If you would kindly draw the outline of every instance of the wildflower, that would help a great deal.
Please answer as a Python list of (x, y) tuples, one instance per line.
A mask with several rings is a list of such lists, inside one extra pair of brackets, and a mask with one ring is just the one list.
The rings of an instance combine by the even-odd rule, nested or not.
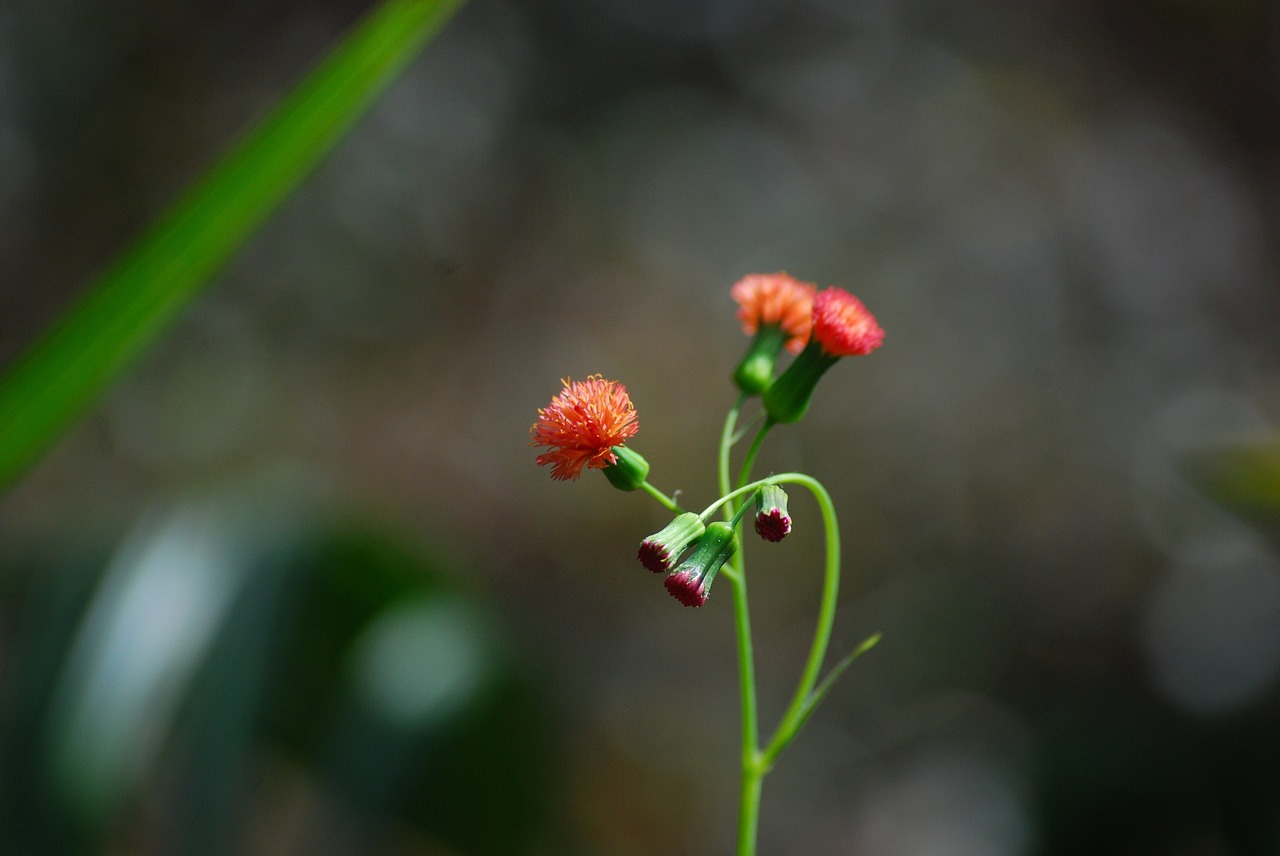
[(644, 472), (634, 486), (644, 482), (648, 467), (640, 456), (621, 445), (638, 433), (636, 412), (623, 385), (597, 374), (578, 382), (562, 379), (564, 389), (544, 408), (538, 410), (538, 420), (530, 428), (531, 445), (547, 447), (550, 451), (537, 456), (537, 465), (553, 464), (552, 478), (558, 480), (578, 479), (584, 466), (594, 469), (616, 468), (620, 463), (634, 481), (634, 471), (643, 466)]
[(731, 296), (739, 304), (738, 317), (746, 334), (754, 336), (751, 346), (735, 371), (734, 380), (742, 391), (749, 394), (756, 394), (764, 390), (772, 379), (777, 357), (784, 346), (794, 354), (801, 351), (810, 335), (812, 307), (816, 286), (798, 281), (784, 272), (772, 274), (751, 274), (738, 281), (731, 289)]
[(757, 511), (754, 523), (756, 532), (764, 539), (771, 542), (780, 542), (791, 530), (791, 518), (787, 510), (787, 495), (780, 486), (766, 483), (756, 495), (756, 505)]
[(659, 532), (644, 539), (638, 551), (638, 557), (643, 566), (655, 573), (664, 573), (670, 570), (673, 564), (688, 547), (702, 536), (705, 530), (704, 524), (698, 513), (686, 512), (679, 515)]
[(824, 290), (814, 299), (813, 312), (812, 339), (818, 342), (825, 354), (835, 357), (866, 355), (882, 344), (885, 334), (872, 315), (857, 297), (841, 289), (833, 287)]
[(737, 541), (733, 527), (726, 523), (717, 521), (707, 525), (706, 530), (692, 554), (664, 581), (669, 593), (686, 606), (699, 607), (705, 604), (714, 578), (726, 561), (737, 551)]
[(856, 297), (839, 288), (827, 288), (814, 298), (812, 331), (809, 343), (788, 369), (768, 387), (763, 396), (765, 410), (773, 421), (786, 423), (798, 421), (806, 412), (814, 390), (822, 375), (842, 357), (868, 354), (882, 344), (885, 335), (874, 317)]

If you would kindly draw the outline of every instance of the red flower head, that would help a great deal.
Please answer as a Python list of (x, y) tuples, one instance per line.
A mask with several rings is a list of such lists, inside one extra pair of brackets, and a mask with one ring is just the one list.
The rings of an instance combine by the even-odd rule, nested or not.
[(538, 409), (538, 420), (530, 429), (531, 445), (548, 447), (549, 451), (537, 457), (538, 466), (553, 464), (552, 478), (558, 480), (578, 479), (584, 466), (600, 470), (618, 462), (618, 457), (612, 450), (634, 436), (638, 432), (637, 414), (622, 383), (605, 380), (598, 374), (579, 382), (562, 379), (564, 388), (545, 409)]
[(813, 323), (812, 336), (828, 355), (838, 357), (862, 355), (868, 354), (882, 344), (885, 334), (874, 317), (858, 299), (843, 289), (830, 287), (817, 294), (813, 301), (812, 310)]
[(752, 274), (744, 277), (731, 287), (731, 296), (739, 304), (738, 317), (746, 334), (755, 335), (762, 325), (780, 327), (788, 336), (785, 346), (793, 353), (799, 353), (809, 338), (811, 328), (812, 308), (816, 286), (801, 282), (783, 272), (772, 274)]
[(831, 286), (815, 295), (812, 310), (812, 335), (809, 343), (788, 369), (765, 389), (761, 401), (773, 422), (793, 423), (804, 417), (817, 384), (825, 372), (843, 357), (869, 354), (883, 343), (885, 334), (874, 317), (858, 299), (843, 289)]
[(683, 568), (667, 577), (664, 584), (670, 594), (676, 599), (686, 606), (696, 608), (705, 605), (708, 597), (708, 586), (704, 583), (704, 578), (697, 573), (695, 569)]

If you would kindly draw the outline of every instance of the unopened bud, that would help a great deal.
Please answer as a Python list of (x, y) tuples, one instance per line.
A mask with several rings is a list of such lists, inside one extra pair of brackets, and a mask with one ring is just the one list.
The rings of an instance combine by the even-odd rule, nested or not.
[(685, 512), (675, 518), (659, 532), (644, 539), (638, 551), (638, 557), (642, 565), (654, 573), (664, 573), (670, 570), (675, 563), (688, 547), (702, 536), (705, 531), (705, 526), (699, 515), (693, 512)]
[(699, 607), (705, 604), (714, 578), (726, 561), (737, 551), (737, 541), (733, 527), (725, 523), (717, 521), (707, 525), (706, 530), (692, 554), (664, 582), (669, 593), (686, 606)]
[(756, 500), (757, 511), (754, 523), (757, 533), (764, 539), (771, 542), (781, 541), (791, 531), (792, 521), (787, 509), (787, 494), (779, 485), (767, 484), (757, 493)]

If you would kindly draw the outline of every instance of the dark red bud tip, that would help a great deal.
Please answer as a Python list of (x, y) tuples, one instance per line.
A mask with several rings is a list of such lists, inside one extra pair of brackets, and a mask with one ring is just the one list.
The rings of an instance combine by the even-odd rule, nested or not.
[(774, 509), (766, 513), (759, 514), (755, 519), (755, 530), (764, 540), (772, 542), (780, 542), (791, 530), (791, 520), (778, 509)]
[(665, 548), (646, 539), (641, 545), (638, 551), (638, 559), (645, 568), (655, 573), (664, 573), (670, 569), (670, 556)]
[(707, 595), (699, 577), (692, 573), (680, 572), (671, 575), (665, 580), (665, 585), (669, 593), (676, 599), (688, 607), (701, 607), (706, 603)]

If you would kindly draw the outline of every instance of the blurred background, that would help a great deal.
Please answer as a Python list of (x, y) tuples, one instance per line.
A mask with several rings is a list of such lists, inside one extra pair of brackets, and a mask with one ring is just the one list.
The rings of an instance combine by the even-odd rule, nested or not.
[[(846, 675), (765, 783), (761, 854), (872, 855), (1280, 854), (1280, 514), (1228, 512), (1188, 479), (1188, 461), (1221, 444), (1274, 438), (1280, 418), (1280, 8), (1263, 0), (989, 3), (944, 0), (472, 1), (168, 335), (0, 504), (0, 852), (19, 854), (707, 854), (731, 852), (736, 808), (737, 692), (728, 592), (696, 611), (679, 607), (633, 556), (667, 516), (643, 495), (617, 493), (597, 474), (558, 484), (534, 464), (526, 429), (565, 378), (599, 372), (628, 385), (655, 484), (699, 508), (714, 499), (714, 450), (745, 341), (727, 290), (743, 273), (780, 271), (859, 294), (888, 333), (882, 350), (829, 372), (806, 421), (773, 434), (759, 471), (803, 469), (827, 483), (838, 507), (847, 553), (831, 660), (877, 630), (885, 640)], [(147, 224), (368, 9), (368, 3), (12, 0), (0, 8), (0, 361), (12, 361)], [(821, 526), (813, 503), (793, 495), (796, 534), (778, 547), (748, 544), (763, 716), (771, 724), (785, 706), (808, 644), (820, 586)]]

